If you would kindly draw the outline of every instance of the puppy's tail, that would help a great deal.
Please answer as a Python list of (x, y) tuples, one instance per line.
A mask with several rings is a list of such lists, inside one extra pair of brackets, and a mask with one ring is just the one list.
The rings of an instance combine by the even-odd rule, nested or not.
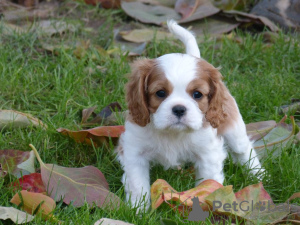
[(188, 54), (194, 56), (198, 58), (201, 58), (200, 53), (199, 47), (198, 47), (195, 36), (189, 31), (186, 29), (180, 26), (173, 20), (169, 20), (167, 24), (170, 31), (172, 33), (180, 40), (184, 43), (186, 50), (186, 54)]

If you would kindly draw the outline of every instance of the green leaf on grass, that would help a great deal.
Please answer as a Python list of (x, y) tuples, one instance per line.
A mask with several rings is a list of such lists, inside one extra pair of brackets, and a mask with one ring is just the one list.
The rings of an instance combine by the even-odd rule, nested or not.
[(60, 166), (53, 164), (44, 164), (34, 146), (30, 145), (34, 152), (39, 162), (41, 169), (41, 173), (43, 182), (46, 188), (48, 195), (57, 201), (63, 199), (64, 203), (68, 204), (72, 203), (75, 207), (82, 207), (86, 201), (92, 208), (95, 205), (101, 207), (118, 208), (121, 202), (119, 198), (109, 190), (108, 184), (103, 174), (97, 168), (92, 166), (88, 166), (81, 168), (69, 168)]

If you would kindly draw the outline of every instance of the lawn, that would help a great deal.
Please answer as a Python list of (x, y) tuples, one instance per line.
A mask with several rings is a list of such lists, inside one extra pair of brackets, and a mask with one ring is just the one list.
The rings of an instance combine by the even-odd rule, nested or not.
[[(83, 167), (87, 165), (93, 165), (102, 171), (108, 182), (111, 190), (124, 200), (124, 192), (121, 181), (122, 169), (115, 158), (114, 146), (94, 148), (84, 144), (79, 144), (59, 134), (56, 129), (62, 127), (70, 129), (81, 129), (81, 111), (85, 108), (97, 106), (97, 112), (110, 103), (118, 101), (125, 110), (124, 85), (126, 81), (126, 74), (130, 72), (130, 63), (133, 57), (117, 52), (110, 54), (101, 54), (97, 49), (97, 45), (106, 50), (112, 48), (114, 27), (123, 27), (129, 23), (134, 23), (120, 10), (105, 10), (79, 4), (75, 10), (59, 19), (78, 26), (77, 31), (51, 37), (40, 38), (36, 31), (20, 33), (1, 33), (4, 28), (0, 26), (0, 109), (11, 109), (32, 114), (49, 126), (47, 130), (31, 127), (23, 129), (8, 128), (0, 132), (0, 149), (13, 149), (29, 151), (29, 144), (33, 144), (38, 150), (43, 161), (67, 167)], [(300, 99), (300, 39), (296, 35), (280, 33), (270, 41), (265, 33), (241, 30), (236, 30), (232, 34), (215, 37), (207, 35), (199, 41), (201, 56), (217, 67), (221, 65), (225, 83), (235, 98), (246, 123), (269, 120), (279, 121), (283, 116), (277, 108), (291, 103), (291, 99)], [(293, 145), (288, 148), (283, 148), (280, 156), (275, 158), (269, 157), (262, 163), (267, 173), (262, 181), (265, 188), (276, 203), (284, 202), (294, 193), (300, 191), (300, 145)], [(103, 217), (121, 220), (136, 224), (159, 224), (159, 218), (169, 218), (181, 223), (180, 215), (167, 206), (163, 206), (154, 211), (135, 216), (135, 211), (125, 207), (112, 211), (96, 208), (91, 209), (87, 206), (76, 208), (59, 202), (54, 212), (55, 216), (66, 224), (91, 224)], [(186, 190), (194, 187), (193, 175), (187, 171), (182, 173), (175, 170), (164, 171), (161, 166), (154, 166), (151, 172), (151, 183), (159, 178), (167, 181), (177, 190)], [(259, 183), (258, 179), (245, 171), (242, 167), (227, 160), (225, 164), (226, 185), (233, 185), (235, 192), (248, 185)], [(155, 37), (147, 46), (141, 57), (154, 58), (170, 52), (183, 52), (184, 48), (179, 41), (169, 40), (156, 41)], [(0, 206), (11, 206), (10, 199), (14, 196), (8, 187), (9, 180), (1, 179), (0, 184)], [(74, 54), (74, 48), (64, 48), (65, 44), (75, 43), (79, 41), (91, 41), (90, 47), (79, 57)], [(88, 18), (92, 21), (98, 21), (97, 27), (90, 31), (86, 22), (81, 17)], [(43, 48), (45, 43), (54, 43), (59, 47), (52, 53)], [(53, 224), (37, 218), (29, 224)], [(58, 15), (65, 10), (66, 5), (62, 5)], [(6, 224), (1, 220), (0, 224)]]

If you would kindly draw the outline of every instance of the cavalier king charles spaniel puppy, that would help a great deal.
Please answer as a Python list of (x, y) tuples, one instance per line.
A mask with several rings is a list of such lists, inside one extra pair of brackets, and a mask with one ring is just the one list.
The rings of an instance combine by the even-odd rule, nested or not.
[(213, 179), (222, 184), (224, 180), (223, 163), (227, 155), (227, 146), (235, 162), (248, 165), (254, 175), (261, 170), (261, 165), (247, 135), (245, 124), (240, 113), (236, 102), (222, 81), (222, 76), (218, 69), (200, 57), (200, 52), (195, 38), (192, 33), (180, 26), (174, 21), (169, 21), (168, 26), (170, 31), (182, 41), (186, 48), (186, 54), (175, 53), (167, 54), (155, 59), (138, 59), (132, 65), (132, 72), (126, 87), (126, 98), (129, 110), (129, 114), (125, 124), (125, 132), (121, 135), (117, 150), (119, 160), (124, 170), (122, 181), (125, 187), (127, 201), (131, 202), (132, 206), (142, 207), (138, 203), (142, 202), (142, 206), (149, 207), (150, 203), (150, 181), (149, 172), (151, 162), (158, 162), (166, 168), (178, 166), (185, 162), (193, 162), (196, 175), (196, 185), (207, 179)]

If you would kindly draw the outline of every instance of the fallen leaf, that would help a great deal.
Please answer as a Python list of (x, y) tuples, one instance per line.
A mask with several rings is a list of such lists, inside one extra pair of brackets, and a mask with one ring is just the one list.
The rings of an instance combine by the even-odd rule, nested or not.
[(43, 124), (40, 120), (34, 117), (29, 114), (24, 113), (12, 110), (0, 110), (0, 129), (12, 127), (15, 128), (22, 128), (30, 126), (41, 127), (45, 129), (47, 128), (47, 125)]
[(95, 6), (98, 4), (105, 9), (116, 9), (120, 8), (121, 2), (120, 4), (120, 0), (84, 0), (86, 4), (96, 5)]
[(233, 203), (239, 204), (239, 203), (233, 191), (232, 186), (233, 185), (231, 185), (227, 186), (221, 187), (209, 195), (205, 198), (206, 203), (210, 206), (213, 212), (218, 213), (224, 215), (236, 215), (240, 217), (244, 216), (245, 212), (241, 210), (235, 210), (233, 206), (232, 208)]
[[(2, 172), (5, 171), (19, 178), (23, 175), (25, 175), (36, 172), (35, 171), (34, 164), (34, 160), (35, 156), (33, 151), (28, 152), (30, 151), (9, 150), (0, 150), (0, 163), (2, 166)], [(0, 172), (0, 177), (1, 175), (1, 170)]]
[(0, 177), (5, 177), (7, 175), (7, 171), (4, 170), (1, 163), (0, 164)]
[(226, 18), (222, 18), (218, 16), (212, 16), (203, 20), (197, 21), (185, 24), (185, 26), (193, 27), (192, 28), (192, 30), (197, 36), (209, 34), (210, 35), (216, 35), (230, 32), (232, 30), (238, 27), (240, 23), (237, 22)]
[(16, 193), (13, 197), (10, 202), (17, 205), (18, 206), (25, 211), (30, 214), (36, 214), (41, 213), (43, 219), (47, 220), (50, 219), (55, 220), (54, 216), (53, 215), (53, 210), (55, 209), (56, 205), (55, 201), (51, 198), (43, 194), (39, 193), (35, 193), (26, 191), (27, 190), (23, 190), (19, 193)]
[(45, 4), (45, 7), (31, 10), (29, 10), (24, 7), (19, 8), (14, 10), (4, 10), (4, 11), (0, 13), (3, 14), (4, 20), (5, 21), (11, 22), (18, 21), (32, 21), (36, 18), (43, 19), (47, 18), (53, 14), (53, 13), (56, 9), (56, 5), (52, 3), (49, 4)]
[(185, 19), (193, 14), (199, 5), (201, 1), (199, 0), (177, 0), (175, 6), (175, 11), (181, 14), (182, 15), (182, 19)]
[(269, 151), (272, 151), (272, 156), (275, 157), (281, 154), (282, 148), (288, 146), (293, 143), (294, 137), (295, 139), (295, 134), (297, 134), (299, 130), (295, 122), (294, 117), (290, 116), (291, 120), (292, 126), (290, 126), (284, 122), (287, 117), (285, 116), (270, 132), (261, 139), (255, 142), (253, 145), (260, 159), (267, 156)]
[(90, 46), (90, 40), (83, 41), (83, 40), (78, 44), (77, 44), (76, 48), (73, 52), (73, 53), (76, 57), (80, 59), (81, 58), (82, 58), (86, 55), (87, 51)]
[(39, 173), (30, 173), (32, 174), (22, 176), (19, 180), (12, 183), (11, 186), (13, 186), (17, 188), (22, 190), (26, 190), (30, 192), (41, 193), (46, 193), (46, 190), (42, 180), (41, 174)]
[(281, 114), (285, 114), (290, 113), (291, 115), (295, 115), (296, 113), (300, 114), (300, 101), (296, 101), (289, 105), (284, 105), (279, 108)]
[(121, 52), (119, 53), (124, 55), (127, 54), (129, 55), (127, 56), (140, 56), (145, 50), (147, 43), (148, 42), (140, 43), (136, 43), (125, 41), (119, 33), (119, 29), (115, 29), (114, 32), (114, 45), (116, 50)]
[(122, 9), (124, 10), (126, 14), (144, 23), (149, 23), (159, 25), (161, 25), (169, 19), (173, 19), (177, 21), (180, 20), (181, 17), (174, 9), (167, 7), (159, 5), (155, 5), (147, 4), (140, 2), (128, 2), (122, 1), (121, 4)]
[(36, 23), (35, 26), (32, 27), (32, 30), (37, 31), (38, 36), (44, 36), (42, 35), (52, 36), (56, 34), (62, 35), (63, 33), (68, 32), (74, 32), (78, 29), (77, 28), (75, 25), (68, 23), (64, 21), (54, 20), (44, 20)]
[(77, 131), (71, 131), (67, 129), (61, 128), (57, 129), (57, 131), (63, 135), (68, 136), (75, 140), (76, 142), (80, 143), (84, 143), (97, 146), (106, 145), (109, 143), (109, 139), (110, 137), (113, 143), (117, 143), (117, 141), (119, 137), (125, 130), (124, 126), (100, 126), (102, 127), (98, 127), (90, 129)]
[(2, 22), (2, 34), (6, 35), (21, 34), (26, 32), (22, 27), (9, 23)]
[(57, 55), (59, 54), (59, 50), (63, 49), (64, 50), (66, 51), (71, 49), (71, 46), (70, 46), (66, 44), (53, 44), (45, 43), (41, 42), (41, 47), (45, 50), (51, 53), (55, 53), (53, 54)]
[(270, 121), (264, 121), (247, 124), (246, 125), (247, 134), (249, 137), (251, 141), (256, 141), (262, 138), (272, 130), (276, 125), (276, 121), (272, 120), (268, 120)]
[(277, 222), (281, 220), (289, 214), (289, 208), (284, 204), (275, 205), (272, 200), (270, 196), (266, 191), (261, 183), (245, 187), (245, 188), (234, 194), (233, 190), (231, 185), (223, 187), (217, 190), (205, 198), (207, 202), (212, 208), (212, 212), (223, 215), (228, 215), (234, 218), (238, 217), (252, 222), (255, 224), (272, 224)]
[(83, 206), (87, 202), (91, 208), (95, 205), (99, 207), (103, 207), (118, 208), (121, 202), (119, 198), (109, 190), (108, 184), (103, 174), (97, 168), (92, 166), (88, 166), (81, 168), (69, 168), (56, 165), (52, 164), (44, 164), (34, 146), (30, 145), (34, 152), (39, 162), (41, 169), (41, 173), (43, 182), (46, 187), (47, 192), (51, 197), (57, 201), (63, 199), (64, 203), (68, 204), (72, 203), (75, 207), (79, 207)]
[(255, 208), (247, 214), (244, 218), (246, 219), (253, 224), (276, 224), (288, 215), (290, 211), (288, 205), (281, 204), (283, 205), (281, 206), (276, 206), (278, 207), (271, 210), (262, 210), (259, 208)]
[(15, 223), (16, 224), (21, 224), (29, 222), (33, 220), (34, 218), (34, 216), (32, 216), (24, 212), (19, 210), (12, 207), (4, 207), (0, 206), (0, 220), (5, 220), (9, 219)]
[[(190, 11), (191, 12), (185, 12), (188, 14), (186, 15), (183, 14), (183, 18), (179, 20), (179, 23), (186, 23), (199, 20), (205, 18), (209, 17), (218, 13), (220, 10), (213, 5), (210, 0), (198, 0), (194, 1), (186, 0), (178, 0), (176, 4), (177, 6), (177, 10), (175, 5), (175, 10), (178, 12), (182, 11), (182, 5), (189, 4), (191, 3), (189, 2), (195, 2), (194, 4), (192, 3), (192, 5), (194, 5)], [(178, 7), (179, 4), (181, 4), (181, 7)]]
[[(231, 185), (227, 186), (223, 186), (214, 180), (208, 180), (204, 181), (194, 188), (190, 190), (179, 193), (174, 189), (164, 180), (158, 179), (151, 187), (151, 195), (152, 209), (155, 209), (161, 205), (165, 200), (173, 209), (177, 209), (185, 217), (187, 215), (184, 210), (196, 212), (194, 209), (195, 205), (191, 200), (198, 196), (198, 201), (204, 212), (210, 210), (213, 214), (212, 221), (224, 221), (229, 217), (243, 221), (247, 220), (254, 223), (258, 221), (261, 224), (265, 224), (274, 223), (283, 219), (292, 211), (286, 203), (275, 205), (270, 196), (264, 188), (262, 183), (251, 185), (244, 188), (235, 194)], [(169, 203), (169, 201), (175, 201), (180, 203), (180, 205)], [(293, 197), (299, 197), (296, 193)], [(295, 212), (298, 209), (294, 209)]]
[(231, 10), (246, 11), (250, 4), (252, 4), (252, 2), (251, 1), (243, 0), (228, 0), (224, 1), (214, 0), (212, 1), (211, 1), (216, 7), (222, 10)]
[(245, 201), (254, 202), (254, 204), (261, 201), (262, 202), (268, 202), (271, 204), (273, 204), (273, 202), (270, 196), (266, 190), (264, 188), (262, 182), (260, 182), (260, 183), (248, 186), (237, 192), (235, 194), (236, 197), (239, 202)]
[(208, 206), (205, 201), (205, 198), (219, 188), (223, 187), (223, 185), (213, 180), (206, 180), (202, 182), (196, 187), (186, 191), (178, 192), (173, 188), (164, 180), (158, 179), (152, 184), (151, 189), (151, 195), (152, 209), (158, 208), (165, 200), (168, 204), (172, 206), (168, 201), (176, 201), (182, 204), (187, 207), (191, 207), (193, 205), (192, 198), (197, 196), (203, 209), (204, 210), (208, 210)]
[(141, 2), (148, 4), (156, 5), (160, 5), (172, 8), (174, 8), (176, 1), (177, 0), (138, 0)]
[[(112, 117), (113, 113), (116, 112), (120, 112), (122, 109), (121, 105), (117, 102), (112, 102), (114, 103), (111, 103), (102, 109), (98, 114), (94, 113), (94, 111), (96, 108), (96, 106), (85, 109), (82, 112), (82, 119), (81, 124), (84, 125), (101, 124), (108, 125), (107, 119)], [(88, 119), (92, 114), (93, 118), (91, 121), (87, 122)], [(112, 125), (114, 124), (109, 124)]]
[(296, 193), (295, 193), (286, 201), (288, 202), (297, 198), (300, 198), (300, 192)]
[(237, 21), (246, 22), (254, 22), (254, 23), (266, 26), (272, 31), (276, 32), (280, 30), (281, 29), (272, 22), (272, 21), (267, 18), (262, 16), (258, 16), (253, 14), (242, 12), (234, 10), (223, 11), (224, 14), (222, 15), (229, 15), (234, 16)]
[(130, 223), (129, 223), (118, 220), (116, 220), (105, 218), (103, 218), (99, 220), (94, 223), (94, 225), (135, 225)]
[(22, 5), (26, 7), (33, 7), (38, 4), (38, 1), (34, 0), (18, 0), (18, 4)]
[(287, 31), (291, 30), (289, 29), (295, 30), (299, 30), (300, 26), (300, 5), (299, 1), (295, 0), (290, 1), (282, 0), (277, 0), (276, 3), (272, 4), (267, 0), (261, 0), (263, 1), (259, 1), (251, 10), (250, 13), (268, 18), (274, 22), (275, 23), (279, 25)]
[(152, 29), (134, 29), (136, 30), (124, 31), (120, 32), (120, 34), (122, 37), (124, 39), (131, 42), (140, 43), (147, 42), (152, 40), (155, 38), (156, 41), (163, 40), (174, 36), (172, 34), (167, 32), (159, 31)]

